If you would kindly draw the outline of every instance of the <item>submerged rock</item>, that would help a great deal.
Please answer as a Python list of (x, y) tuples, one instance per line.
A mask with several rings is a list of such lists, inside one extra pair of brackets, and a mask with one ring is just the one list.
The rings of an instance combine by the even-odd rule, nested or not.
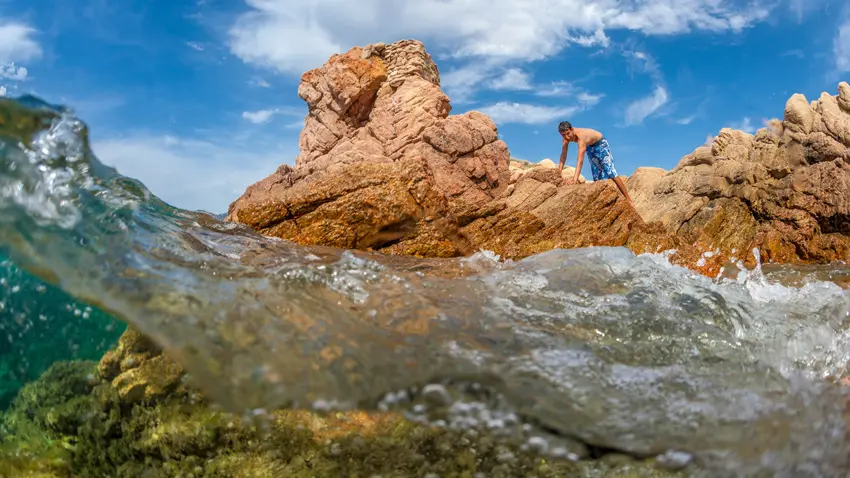
[[(850, 193), (850, 86), (842, 82), (836, 97), (825, 93), (811, 104), (799, 93), (787, 100), (783, 120), (774, 120), (754, 134), (725, 128), (709, 143), (686, 155), (671, 172), (656, 168), (638, 168), (627, 183), (638, 210), (632, 210), (611, 181), (565, 186), (563, 179), (575, 172), (568, 166), (561, 176), (550, 159), (534, 165), (510, 159), (507, 145), (499, 139), (494, 122), (478, 111), (450, 116), (449, 98), (440, 90), (438, 69), (420, 42), (407, 40), (388, 45), (376, 44), (331, 57), (326, 64), (303, 75), (299, 95), (309, 107), (294, 168), (285, 164), (269, 177), (253, 185), (230, 206), (228, 220), (245, 223), (259, 232), (305, 244), (364, 249), (423, 257), (450, 257), (487, 249), (513, 259), (552, 249), (600, 245), (625, 246), (638, 253), (676, 249), (673, 261), (712, 276), (723, 266), (741, 259), (749, 267), (757, 261), (753, 249), (761, 250), (760, 260), (787, 263), (823, 263), (850, 259)], [(644, 228), (636, 212), (649, 224)]]
[[(604, 453), (595, 459), (577, 461), (543, 459), (534, 453), (478, 433), (466, 433), (415, 424), (394, 413), (339, 412), (321, 415), (301, 410), (281, 410), (257, 415), (251, 419), (217, 410), (196, 392), (186, 387), (179, 393), (145, 395), (140, 398), (122, 393), (123, 385), (114, 381), (130, 371), (146, 369), (149, 362), (171, 361), (132, 328), (125, 333), (119, 346), (100, 362), (99, 370), (113, 370), (117, 355), (138, 353), (139, 365), (110, 380), (111, 374), (94, 375), (94, 364), (83, 362), (57, 363), (37, 381), (26, 386), (12, 408), (2, 418), (3, 433), (0, 442), (0, 476), (37, 476), (47, 478), (144, 477), (161, 478), (180, 476), (241, 478), (371, 476), (476, 476), (477, 472), (493, 477), (536, 476), (635, 476), (648, 477), (681, 476), (656, 466), (654, 461)], [(162, 376), (138, 373), (136, 384), (146, 391), (160, 387)]]

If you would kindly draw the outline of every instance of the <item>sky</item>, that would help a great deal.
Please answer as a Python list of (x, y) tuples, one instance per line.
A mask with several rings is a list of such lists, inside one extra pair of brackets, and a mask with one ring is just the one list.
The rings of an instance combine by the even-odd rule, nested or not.
[[(321, 66), (332, 54), (376, 42), (414, 38), (422, 41), (440, 68), (442, 87), (452, 100), (452, 113), (481, 110), (494, 120), (513, 157), (527, 160), (558, 159), (561, 147), (556, 125), (562, 120), (599, 130), (608, 138), (618, 174), (629, 175), (642, 165), (673, 169), (680, 159), (727, 126), (755, 133), (770, 118), (781, 118), (788, 96), (802, 92), (811, 101), (825, 91), (836, 95), (838, 81), (850, 80), (850, 9), (837, 0), (398, 0), (0, 0), (0, 95), (31, 94), (72, 108), (89, 126), (93, 150), (100, 160), (141, 181), (156, 195), (175, 206), (221, 213), (251, 184), (272, 173), (281, 164), (293, 164), (298, 151), (298, 137), (308, 109), (296, 93), (302, 72)], [(573, 145), (566, 164), (575, 165), (577, 148)], [(591, 176), (586, 160), (583, 175)]]

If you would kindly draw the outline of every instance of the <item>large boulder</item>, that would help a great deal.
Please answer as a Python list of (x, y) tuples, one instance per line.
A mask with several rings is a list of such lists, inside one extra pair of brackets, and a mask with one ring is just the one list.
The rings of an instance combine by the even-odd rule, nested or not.
[(425, 244), (405, 249), (417, 255), (455, 255), (460, 252), (452, 242), (451, 223), (443, 234), (431, 219), (451, 216), (448, 210), (483, 205), (503, 193), (510, 179), (508, 146), (498, 138), (496, 126), (488, 116), (476, 111), (450, 116), (449, 98), (441, 91), (438, 69), (420, 41), (406, 40), (387, 45), (380, 44), (353, 48), (345, 54), (332, 56), (326, 64), (304, 74), (297, 94), (308, 104), (308, 113), (300, 138), (300, 152), (293, 167), (283, 166), (265, 179), (249, 187), (229, 208), (228, 219), (246, 224), (262, 232), (303, 243), (378, 249), (426, 235)]

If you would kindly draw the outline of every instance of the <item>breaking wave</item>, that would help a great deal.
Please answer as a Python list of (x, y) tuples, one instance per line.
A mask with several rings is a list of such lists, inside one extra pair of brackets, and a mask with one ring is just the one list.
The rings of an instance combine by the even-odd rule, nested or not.
[(0, 245), (15, 263), (97, 309), (107, 311), (153, 338), (186, 367), (194, 383), (226, 409), (258, 415), (279, 407), (304, 407), (319, 411), (350, 408), (401, 410), (414, 420), (499, 435), (544, 454), (577, 458), (587, 455), (589, 446), (648, 456), (674, 467), (693, 461), (714, 475), (836, 476), (847, 471), (850, 449), (844, 390), (832, 381), (847, 375), (850, 358), (850, 294), (835, 283), (850, 276), (848, 265), (727, 271), (714, 280), (670, 264), (665, 254), (634, 254), (620, 247), (555, 250), (517, 261), (502, 261), (485, 251), (463, 259), (424, 260), (299, 245), (261, 235), (205, 213), (176, 209), (154, 196), (140, 183), (100, 163), (89, 148), (85, 124), (64, 109), (28, 97), (0, 100)]

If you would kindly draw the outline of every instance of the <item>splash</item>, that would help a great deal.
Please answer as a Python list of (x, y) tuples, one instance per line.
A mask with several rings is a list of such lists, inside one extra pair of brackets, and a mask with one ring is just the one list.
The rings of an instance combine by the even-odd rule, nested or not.
[[(591, 446), (658, 458), (673, 468), (693, 462), (714, 475), (814, 474), (833, 476), (847, 469), (850, 452), (841, 389), (824, 379), (844, 376), (850, 357), (850, 295), (833, 282), (805, 276), (797, 285), (781, 284), (760, 269), (713, 280), (670, 264), (665, 253), (636, 255), (621, 247), (556, 250), (518, 261), (504, 261), (486, 252), (458, 260), (421, 260), (298, 245), (259, 235), (240, 225), (222, 222), (208, 214), (177, 209), (157, 199), (143, 185), (101, 164), (90, 151), (85, 125), (69, 113), (31, 98), (0, 101), (0, 243), (18, 264), (83, 301), (110, 312), (156, 340), (185, 367), (208, 396), (233, 411), (302, 407), (322, 411), (352, 407), (403, 411), (413, 420), (472, 431), (486, 431), (546, 455), (582, 458)], [(847, 266), (836, 265), (833, 272), (847, 275)]]

